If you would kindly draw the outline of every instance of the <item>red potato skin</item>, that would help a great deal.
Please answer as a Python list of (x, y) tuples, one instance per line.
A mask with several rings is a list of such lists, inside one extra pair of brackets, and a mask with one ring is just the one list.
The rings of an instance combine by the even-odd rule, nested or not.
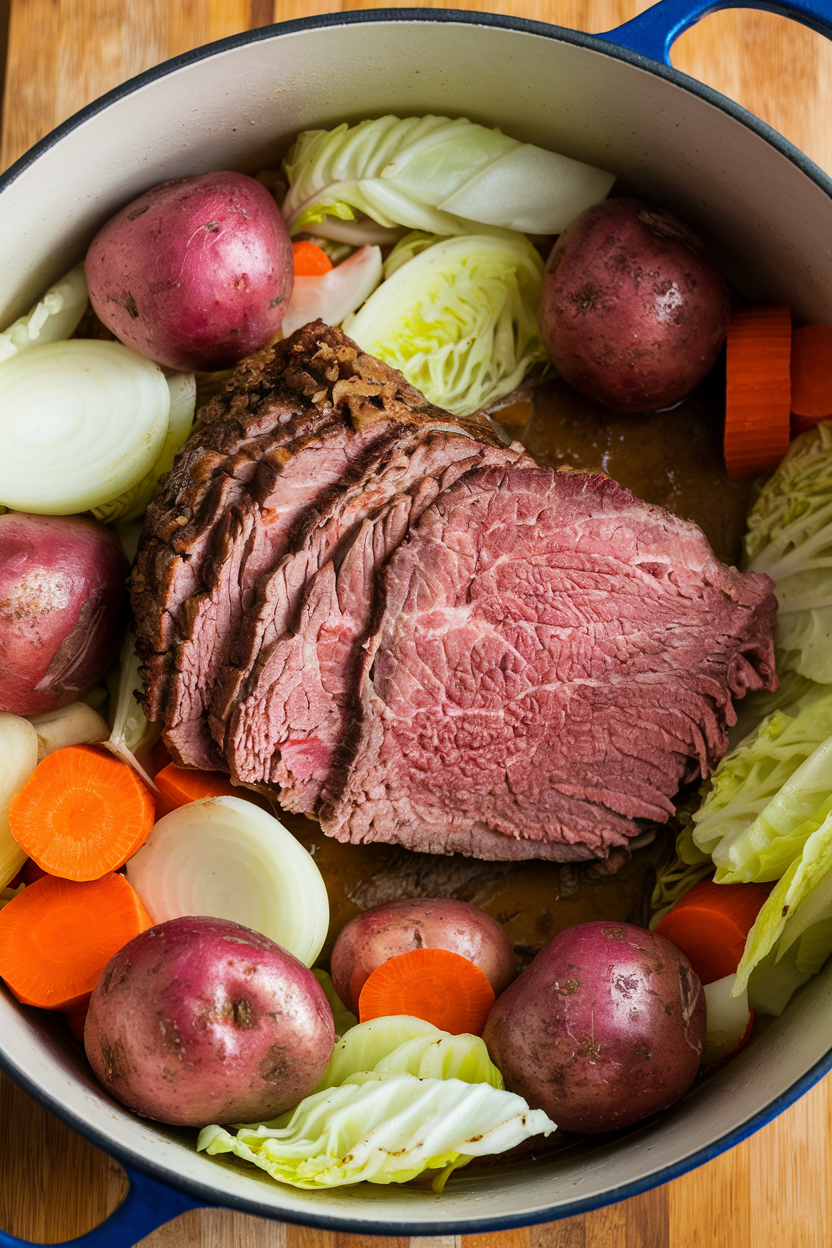
[(327, 1066), (336, 1040), (331, 1009), (315, 977), (300, 961), (266, 937), (228, 920), (187, 916), (159, 924), (133, 939), (107, 964), (93, 992), (84, 1030), (85, 1052), (100, 1082), (119, 1100), (137, 1113), (169, 1124), (199, 1127), (213, 1123), (268, 1120), (293, 1107), (316, 1087)]
[(707, 255), (703, 244), (688, 226), (664, 209), (639, 200), (613, 199), (588, 209), (571, 223), (554, 246), (545, 269), (539, 317), (544, 346), (561, 376), (583, 394), (614, 411), (636, 413), (668, 408), (688, 395), (713, 366), (727, 333), (731, 297), (725, 281)]
[(13, 512), (0, 517), (0, 711), (26, 716), (53, 710), (73, 702), (102, 676), (116, 655), (124, 637), (128, 615), (126, 581), (130, 564), (116, 538), (104, 525), (79, 517), (52, 517)]
[(627, 1126), (669, 1107), (688, 1089), (698, 1070), (705, 1040), (706, 1006), (701, 984), (684, 956), (662, 937), (632, 925), (599, 921), (569, 927), (553, 939), (496, 1002), (482, 1035), (492, 1060), (503, 1073), (506, 1087), (545, 1111), (561, 1129), (577, 1132), (604, 1132)]
[(154, 187), (120, 210), (95, 236), (87, 254), (85, 268), (92, 306), (103, 323), (125, 344), (161, 364), (178, 369), (214, 370), (229, 367), (272, 341), (279, 330), (291, 294), (294, 274), (291, 242), (283, 219), (271, 194), (255, 179), (233, 172), (219, 172), (171, 181)]
[(336, 991), (349, 1010), (358, 1014), (358, 1000), (364, 983), (376, 968), (395, 956), (419, 948), (438, 948), (457, 953), (475, 963), (486, 975), (497, 996), (511, 983), (515, 974), (515, 960), (512, 946), (501, 925), (483, 911), (468, 903), (451, 899), (423, 898), (397, 901), (370, 910), (354, 918), (343, 928), (336, 941), (331, 958), (331, 973)]

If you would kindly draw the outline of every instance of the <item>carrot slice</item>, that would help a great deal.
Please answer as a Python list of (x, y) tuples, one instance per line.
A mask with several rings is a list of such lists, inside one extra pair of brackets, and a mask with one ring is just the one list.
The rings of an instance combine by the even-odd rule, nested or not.
[(832, 326), (812, 324), (793, 331), (791, 349), (791, 409), (793, 416), (793, 432), (799, 433), (832, 416)]
[(391, 1015), (406, 1015), (423, 1019), (452, 1034), (468, 1033), (481, 1034), (495, 1000), (494, 990), (483, 971), (468, 959), (456, 953), (436, 948), (421, 948), (398, 955), (377, 967), (364, 983), (359, 999), (359, 1021)]
[(154, 924), (137, 894), (123, 876), (112, 873), (90, 882), (78, 882), (47, 876), (28, 886), (0, 911), (0, 975), (18, 1001), (43, 1008), (70, 1011), (86, 1003), (106, 963), (131, 939)]
[(183, 768), (171, 763), (156, 774), (155, 781), (161, 793), (173, 809), (194, 801), (210, 797), (227, 796), (242, 796), (241, 790), (230, 783), (228, 776), (220, 772), (203, 771)]
[(772, 470), (787, 451), (790, 437), (791, 388), (790, 377), (791, 339), (791, 316), (787, 306), (751, 308), (735, 314), (728, 329), (726, 366), (727, 374), (724, 451), (727, 474), (732, 481), (739, 481)]
[(332, 263), (324, 251), (318, 246), (310, 241), (301, 241), (292, 244), (295, 276), (318, 276), (330, 271), (333, 267)]
[(703, 984), (709, 984), (735, 972), (743, 955), (747, 936), (774, 885), (744, 884), (717, 885), (710, 879), (701, 881), (685, 894), (657, 925), (654, 930), (683, 952)]
[(74, 746), (56, 751), (41, 762), (10, 805), (8, 818), (12, 834), (33, 861), (49, 874), (76, 881), (95, 880), (120, 867), (146, 840), (153, 826), (155, 800), (131, 767), (93, 746)]

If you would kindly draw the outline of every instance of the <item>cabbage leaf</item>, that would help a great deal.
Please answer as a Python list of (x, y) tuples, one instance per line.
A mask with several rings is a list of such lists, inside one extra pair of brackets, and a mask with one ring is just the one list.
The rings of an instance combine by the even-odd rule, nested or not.
[(313, 966), (312, 972), (325, 993), (333, 1014), (336, 1036), (338, 1040), (349, 1030), (356, 1027), (358, 1021), (355, 1015), (348, 1010), (336, 991), (330, 974), (326, 970)]
[(87, 288), (83, 262), (74, 268), (48, 290), (27, 314), (21, 317), (0, 334), (0, 362), (20, 352), (38, 345), (62, 341), (69, 338), (75, 330), (88, 306)]
[[(710, 780), (702, 806), (693, 814), (693, 842), (698, 849), (712, 855), (717, 868), (717, 882), (758, 882), (777, 879), (800, 851), (801, 844), (787, 843), (780, 838), (791, 834), (817, 805), (816, 786), (797, 816), (795, 801), (803, 785), (817, 785), (802, 768), (832, 733), (832, 689), (822, 687), (792, 704), (793, 715), (778, 709), (768, 716), (753, 733), (722, 759)], [(816, 774), (823, 786), (822, 772)]]
[(346, 1033), (335, 1048), (327, 1070), (316, 1091), (340, 1085), (359, 1072), (374, 1072), (383, 1075), (405, 1073), (421, 1078), (458, 1079), (468, 1083), (486, 1082), (499, 1089), (504, 1087), (502, 1074), (491, 1061), (482, 1038), (468, 1034), (452, 1035), (423, 1020), (409, 1016), (386, 1016), (357, 1025)]
[[(428, 115), (401, 119), (391, 115), (350, 126), (345, 123), (331, 130), (302, 131), (284, 162), (284, 171), (290, 187), (281, 207), (291, 232), (310, 229), (326, 236), (328, 218), (353, 222), (358, 211), (387, 230), (402, 226), (441, 235), (481, 232), (483, 225), (537, 234), (560, 233), (580, 212), (607, 197), (615, 176), (573, 159), (519, 141), (468, 120)], [(344, 241), (381, 242), (380, 237), (357, 233)]]
[(745, 542), (749, 570), (768, 574), (774, 580), (779, 612), (774, 640), (778, 651), (778, 670), (791, 670), (820, 683), (832, 683), (832, 421), (823, 422), (794, 440), (777, 470), (763, 488), (748, 517), (749, 530)]
[(431, 402), (459, 415), (468, 415), (514, 389), (533, 366), (547, 361), (536, 316), (542, 288), (543, 262), (535, 249), (523, 238), (502, 239), (487, 235), (469, 235), (438, 240), (421, 235), (405, 237), (386, 260), (384, 281), (356, 313), (344, 319), (343, 328), (365, 351), (381, 358), (404, 374)]
[(366, 1073), (353, 1075), (344, 1084), (308, 1096), (291, 1112), (269, 1123), (238, 1127), (235, 1134), (215, 1124), (200, 1131), (197, 1148), (213, 1155), (230, 1152), (260, 1167), (278, 1180), (300, 1188), (327, 1188), (366, 1181), (383, 1184), (408, 1181), (427, 1171), (437, 1171), (440, 1184), (450, 1169), (467, 1162), (472, 1157), (502, 1152), (537, 1134), (550, 1134), (556, 1127), (542, 1110), (530, 1110), (523, 1098), (485, 1083), (470, 1084), (458, 1079), (419, 1078), (409, 1073), (391, 1074)]

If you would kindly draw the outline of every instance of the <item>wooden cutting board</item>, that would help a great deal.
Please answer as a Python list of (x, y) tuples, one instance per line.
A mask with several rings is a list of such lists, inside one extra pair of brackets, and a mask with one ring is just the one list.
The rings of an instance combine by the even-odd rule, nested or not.
[[(668, 1185), (599, 1212), (544, 1226), (492, 1235), (415, 1240), (346, 1236), (281, 1225), (228, 1211), (193, 1211), (143, 1241), (146, 1248), (219, 1248), (243, 1242), (247, 1248), (457, 1248), (759, 1248), (827, 1248), (832, 1241), (832, 1081), (826, 1079), (772, 1124), (727, 1154)], [(191, 48), (248, 28), (338, 9), (374, 7), (371, 0), (346, 0), (340, 5), (319, 0), (27, 0), (11, 0), (0, 161), (4, 169), (46, 133), (86, 103), (140, 71)], [(832, 174), (832, 45), (816, 34), (764, 12), (734, 12), (712, 15), (680, 39), (674, 51), (675, 65), (727, 94), (761, 116)], [(0, 1228), (40, 1243), (75, 1237), (99, 1223), (117, 1204), (126, 1187), (119, 1167), (34, 1104), (8, 1080), (0, 1079)], [(612, 28), (648, 5), (626, 0), (485, 0), (464, 7), (527, 17), (594, 32)], [(9, 1), (0, 0), (0, 22)]]

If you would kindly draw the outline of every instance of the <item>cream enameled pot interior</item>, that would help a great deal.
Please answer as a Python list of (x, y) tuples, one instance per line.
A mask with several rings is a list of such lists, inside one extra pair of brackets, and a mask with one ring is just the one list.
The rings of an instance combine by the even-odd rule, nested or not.
[[(168, 178), (224, 167), (256, 168), (258, 154), (273, 151), (297, 130), (392, 112), (463, 115), (614, 171), (635, 192), (677, 210), (704, 234), (727, 274), (748, 296), (790, 303), (802, 318), (832, 322), (832, 201), (821, 185), (741, 120), (690, 89), (603, 51), (529, 29), (453, 20), (374, 20), (369, 16), (346, 24), (266, 32), (186, 63), (119, 94), (20, 165), (0, 196), (0, 322), (7, 322), (81, 256), (93, 232), (116, 208), (143, 190)], [(797, 996), (789, 1010), (734, 1062), (658, 1120), (613, 1143), (598, 1143), (582, 1155), (496, 1171), (459, 1171), (442, 1195), (392, 1186), (307, 1193), (279, 1186), (264, 1177), (196, 1154), (183, 1135), (132, 1116), (101, 1092), (77, 1051), (39, 1015), (0, 995), (0, 1053), (8, 1068), (101, 1145), (211, 1200), (293, 1220), (368, 1232), (438, 1234), (538, 1221), (630, 1194), (706, 1155), (789, 1092), (826, 1056), (832, 1035), (832, 967)]]

